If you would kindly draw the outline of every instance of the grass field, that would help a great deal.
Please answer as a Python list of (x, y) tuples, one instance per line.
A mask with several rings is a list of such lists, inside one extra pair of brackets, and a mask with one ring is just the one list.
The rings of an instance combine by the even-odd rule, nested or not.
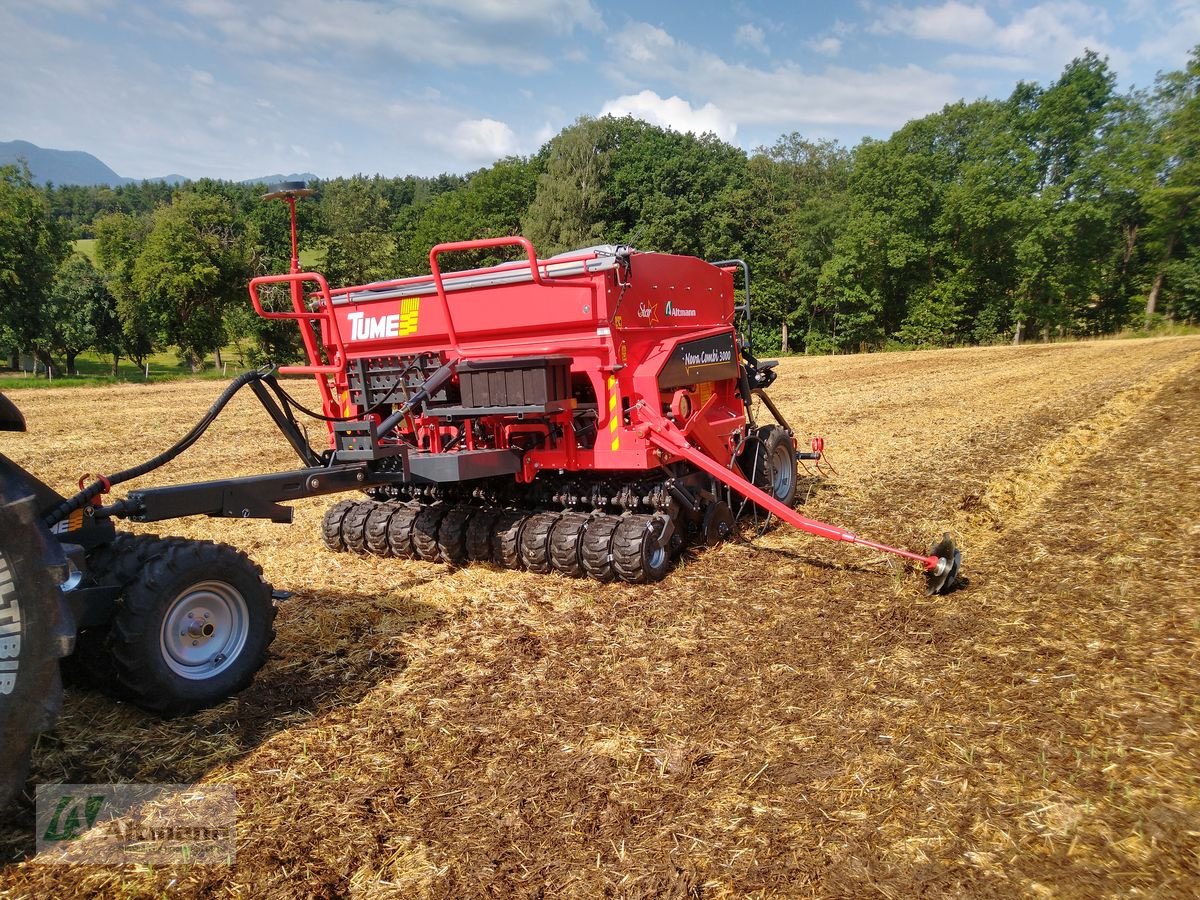
[[(557, 577), (328, 554), (316, 534), (327, 501), (299, 503), (294, 526), (207, 520), (176, 523), (173, 533), (226, 540), (250, 552), (276, 586), (296, 592), (280, 609), (272, 658), (249, 690), (214, 711), (164, 722), (87, 690), (70, 690), (58, 729), (43, 738), (33, 761), (35, 781), (223, 782), (237, 787), (239, 851), (233, 867), (124, 870), (15, 863), (0, 871), (5, 897), (137, 896), (422, 897), (1193, 896), (1200, 890), (1200, 720), (1195, 679), (1200, 636), (1200, 337), (1181, 338), (785, 360), (773, 396), (801, 434), (823, 434), (839, 476), (811, 490), (804, 512), (871, 537), (923, 549), (946, 527), (960, 540), (969, 587), (945, 597), (925, 598), (920, 578), (871, 553), (780, 529), (687, 556), (661, 585), (609, 586)], [(0, 450), (66, 491), (82, 472), (111, 471), (164, 448), (207, 408), (217, 384), (181, 382), (21, 394), (32, 433), (0, 438)], [(251, 397), (240, 397), (198, 447), (161, 473), (162, 482), (239, 474), (294, 465)], [(30, 852), (33, 825), (26, 810), (0, 832), (10, 858)]]

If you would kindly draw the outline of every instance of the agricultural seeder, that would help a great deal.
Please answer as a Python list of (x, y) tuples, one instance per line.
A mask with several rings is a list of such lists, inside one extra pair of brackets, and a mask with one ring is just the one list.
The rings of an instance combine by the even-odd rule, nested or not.
[[(659, 581), (685, 546), (715, 544), (733, 535), (739, 515), (769, 515), (816, 536), (870, 548), (914, 563), (926, 573), (928, 593), (945, 593), (957, 585), (960, 555), (946, 534), (925, 555), (891, 547), (801, 515), (795, 509), (799, 460), (821, 461), (820, 440), (804, 448), (766, 392), (778, 373), (750, 352), (750, 272), (741, 260), (716, 262), (604, 245), (541, 260), (521, 236), (440, 244), (429, 253), (431, 274), (332, 290), (321, 275), (299, 270), (294, 206), (309, 190), (292, 183), (267, 195), (292, 207), (292, 264), (289, 273), (253, 278), (248, 292), (259, 316), (297, 321), (307, 364), (248, 372), (234, 379), (192, 431), (159, 456), (120, 473), (80, 481), (80, 491), (66, 498), (0, 455), (0, 803), (21, 787), (34, 737), (54, 721), (60, 700), (59, 666), (159, 714), (182, 714), (220, 701), (246, 686), (265, 660), (277, 599), (258, 566), (230, 545), (117, 532), (114, 519), (152, 522), (193, 515), (291, 521), (290, 500), (339, 493), (358, 494), (335, 503), (323, 518), (322, 537), (329, 549), (450, 563), (487, 562), (510, 568), (638, 583)], [(302, 463), (295, 471), (129, 491), (123, 499), (104, 503), (111, 487), (145, 476), (195, 444), (233, 395), (249, 385)], [(451, 253), (519, 249), (519, 261), (443, 273), (442, 260)], [(321, 411), (305, 409), (276, 376), (314, 376)], [(326, 423), (329, 444), (318, 451), (307, 442), (296, 416), (308, 414)], [(20, 412), (0, 396), (0, 430), (25, 430)], [(755, 400), (774, 421), (755, 421)]]

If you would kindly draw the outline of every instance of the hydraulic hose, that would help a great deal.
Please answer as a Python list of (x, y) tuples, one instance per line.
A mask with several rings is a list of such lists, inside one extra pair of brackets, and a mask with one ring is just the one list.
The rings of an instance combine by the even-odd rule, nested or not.
[(74, 511), (86, 506), (113, 486), (137, 478), (165, 465), (193, 445), (211, 425), (221, 411), (240, 389), (251, 382), (265, 379), (271, 369), (246, 372), (232, 380), (208, 411), (186, 435), (169, 448), (151, 459), (110, 476), (103, 476), (44, 515), (43, 523), (50, 528), (64, 520)]

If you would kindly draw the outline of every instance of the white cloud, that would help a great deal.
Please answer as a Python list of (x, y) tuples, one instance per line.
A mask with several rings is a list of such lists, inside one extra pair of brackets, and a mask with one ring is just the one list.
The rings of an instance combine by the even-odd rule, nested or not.
[(938, 6), (924, 6), (912, 8), (891, 7), (884, 10), (879, 18), (868, 29), (875, 34), (900, 33), (927, 40), (974, 44), (987, 40), (995, 33), (997, 26), (982, 5), (970, 5), (954, 0), (948, 0)]
[(671, 54), (676, 48), (676, 42), (667, 32), (660, 28), (644, 23), (632, 23), (621, 32), (619, 44), (614, 49), (619, 49), (622, 55), (634, 63), (654, 63), (660, 58)]
[(744, 23), (737, 28), (734, 37), (735, 46), (756, 50), (760, 52), (769, 54), (769, 49), (766, 42), (764, 30), (750, 23)]
[(619, 116), (630, 115), (654, 125), (670, 128), (680, 132), (691, 132), (697, 134), (711, 132), (726, 141), (732, 140), (737, 130), (737, 125), (711, 102), (694, 109), (689, 102), (677, 96), (663, 98), (651, 90), (644, 90), (637, 94), (619, 97), (604, 104), (600, 114)]
[(819, 54), (832, 57), (838, 55), (842, 48), (842, 42), (839, 38), (830, 36), (822, 39), (811, 40), (807, 42), (809, 47)]
[(445, 142), (448, 149), (459, 158), (489, 164), (499, 158), (517, 153), (518, 143), (515, 133), (506, 123), (489, 118), (462, 121), (455, 126)]

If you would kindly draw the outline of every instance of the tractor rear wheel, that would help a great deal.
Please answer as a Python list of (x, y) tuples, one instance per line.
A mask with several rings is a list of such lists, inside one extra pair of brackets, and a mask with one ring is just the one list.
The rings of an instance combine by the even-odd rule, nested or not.
[(530, 571), (540, 574), (547, 574), (551, 571), (550, 546), (551, 542), (550, 538), (552, 530), (562, 514), (557, 512), (540, 512), (530, 517), (522, 532), (520, 540), (520, 555), (525, 568)]
[(59, 544), (39, 522), (33, 496), (26, 496), (17, 478), (8, 478), (0, 469), (0, 737), (0, 811), (23, 789), (29, 769), (32, 749), (40, 732), (52, 726), (61, 706), (62, 692), (58, 658), (70, 647), (57, 584), (66, 566)]
[(648, 583), (660, 581), (666, 574), (670, 566), (669, 548), (659, 540), (662, 522), (656, 517), (644, 515), (630, 515), (620, 519), (613, 536), (612, 543), (613, 566), (619, 576), (629, 583)]
[(270, 585), (263, 580), (261, 569), (236, 548), (208, 541), (164, 541), (165, 551), (151, 557), (126, 590), (110, 627), (107, 643), (121, 692), (142, 707), (166, 716), (182, 715), (220, 702), (247, 687), (263, 664), (272, 638), (275, 609)]
[(584, 531), (580, 554), (583, 567), (589, 576), (601, 582), (612, 582), (618, 577), (613, 564), (612, 539), (620, 521), (617, 517), (610, 515), (591, 516)]
[(591, 517), (585, 514), (576, 512), (567, 512), (561, 516), (555, 524), (550, 536), (550, 561), (553, 568), (560, 573), (575, 577), (583, 576), (584, 570), (581, 555), (581, 549), (583, 536)]
[(338, 552), (346, 551), (347, 547), (341, 531), (343, 523), (347, 515), (356, 505), (356, 501), (351, 499), (343, 499), (336, 503), (327, 510), (323, 518), (321, 528), (323, 541), (328, 549)]

